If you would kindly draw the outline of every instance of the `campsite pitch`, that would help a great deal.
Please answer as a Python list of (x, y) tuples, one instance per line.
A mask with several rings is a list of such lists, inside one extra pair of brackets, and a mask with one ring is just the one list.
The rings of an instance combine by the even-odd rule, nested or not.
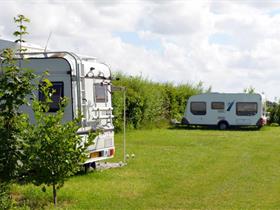
[[(280, 127), (266, 127), (259, 130), (233, 130), (229, 131), (207, 130), (162, 129), (133, 131), (127, 134), (127, 151), (130, 155), (127, 166), (108, 170), (94, 172), (84, 175), (73, 176), (58, 193), (58, 209), (141, 209), (145, 210), (150, 209), (280, 209)], [(15, 209), (52, 209), (51, 189), (47, 188), (47, 192), (43, 193), (40, 188), (32, 185), (19, 186), (15, 185), (13, 189), (15, 198), (18, 204)], [(117, 156), (110, 162), (117, 162), (122, 161), (122, 137), (120, 133), (116, 138), (116, 146)]]

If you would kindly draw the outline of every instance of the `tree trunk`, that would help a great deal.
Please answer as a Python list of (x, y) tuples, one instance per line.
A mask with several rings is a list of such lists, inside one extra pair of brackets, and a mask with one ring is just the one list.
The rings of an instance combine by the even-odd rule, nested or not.
[(53, 202), (55, 207), (57, 203), (57, 196), (56, 187), (54, 183), (53, 184)]

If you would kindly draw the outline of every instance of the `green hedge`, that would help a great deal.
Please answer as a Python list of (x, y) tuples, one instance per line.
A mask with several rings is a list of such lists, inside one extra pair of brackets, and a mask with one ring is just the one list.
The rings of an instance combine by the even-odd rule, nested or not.
[(267, 110), (270, 114), (269, 120), (269, 124), (280, 124), (280, 100), (277, 104), (277, 102), (273, 102), (267, 103), (267, 108), (268, 106)]
[[(201, 93), (204, 91), (201, 83), (194, 85), (187, 84), (177, 85), (170, 83), (156, 83), (138, 76), (127, 76), (118, 72), (114, 77), (120, 80), (113, 80), (113, 86), (122, 86), (126, 88), (126, 111), (127, 127), (131, 129), (147, 128), (148, 127), (162, 127), (170, 122), (171, 119), (176, 119), (180, 121), (184, 113), (187, 99), (192, 95)], [(122, 130), (123, 124), (123, 92), (113, 92), (113, 104), (114, 110), (113, 112), (115, 117), (114, 121), (115, 129), (117, 132)]]

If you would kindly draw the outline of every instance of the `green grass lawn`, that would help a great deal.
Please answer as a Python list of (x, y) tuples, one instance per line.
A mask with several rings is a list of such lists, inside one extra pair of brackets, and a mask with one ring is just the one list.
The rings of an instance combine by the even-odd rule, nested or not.
[[(259, 131), (236, 131), (200, 130), (168, 129), (145, 130), (129, 132), (127, 136), (127, 152), (136, 154), (134, 159), (129, 159), (126, 167), (91, 173), (72, 177), (58, 193), (59, 209), (108, 209), (112, 210), (137, 209), (266, 209), (280, 209), (280, 128), (266, 127)], [(44, 193), (37, 187), (31, 185), (23, 186), (15, 185), (13, 189), (15, 197), (26, 205), (20, 209), (29, 209), (28, 205), (36, 209), (51, 209), (51, 188)], [(117, 155), (112, 161), (120, 161), (122, 157), (122, 135), (116, 135)]]

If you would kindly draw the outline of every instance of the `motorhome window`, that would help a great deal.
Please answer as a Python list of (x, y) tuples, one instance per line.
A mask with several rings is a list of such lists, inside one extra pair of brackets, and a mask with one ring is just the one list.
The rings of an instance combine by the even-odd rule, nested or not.
[[(60, 108), (59, 103), (61, 102), (61, 98), (65, 97), (64, 96), (64, 86), (63, 82), (52, 82), (52, 86), (53, 85), (50, 89), (51, 91), (54, 90), (54, 94), (53, 92), (51, 99), (53, 101), (49, 104), (50, 106), (49, 112), (57, 112)], [(39, 100), (41, 101), (45, 101), (45, 96), (40, 90), (39, 92)]]
[(197, 115), (206, 115), (206, 102), (191, 102), (191, 109), (190, 109), (192, 114)]
[(108, 96), (107, 85), (97, 84), (95, 84), (95, 101), (98, 103), (106, 103), (108, 100)]
[(240, 116), (251, 116), (256, 115), (258, 110), (257, 107), (257, 103), (255, 102), (237, 102), (236, 105), (236, 114)]
[(224, 110), (224, 102), (212, 102), (211, 105), (211, 109), (218, 110)]

